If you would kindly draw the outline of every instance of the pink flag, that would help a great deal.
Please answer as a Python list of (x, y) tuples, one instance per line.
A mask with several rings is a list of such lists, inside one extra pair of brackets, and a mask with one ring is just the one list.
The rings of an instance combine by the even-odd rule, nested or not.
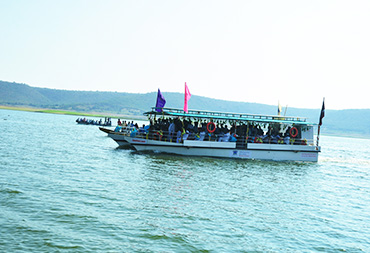
[(188, 100), (190, 99), (191, 95), (187, 85), (185, 81), (185, 97), (184, 106), (184, 110), (187, 114), (188, 110)]

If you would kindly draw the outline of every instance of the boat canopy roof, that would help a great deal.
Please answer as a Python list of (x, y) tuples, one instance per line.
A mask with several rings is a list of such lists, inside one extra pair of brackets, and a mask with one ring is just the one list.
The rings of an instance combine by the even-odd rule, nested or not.
[[(234, 113), (220, 112), (197, 110), (188, 110), (188, 113), (187, 113), (180, 109), (170, 108), (162, 108), (152, 107), (152, 110), (144, 113), (147, 116), (151, 115), (155, 115), (175, 117), (182, 117), (203, 119), (222, 120), (229, 120), (249, 122), (277, 123), (292, 124), (311, 125), (315, 125), (315, 124), (307, 122), (307, 118), (302, 117), (298, 117), (275, 115), (260, 115), (254, 114)], [(158, 113), (157, 109), (162, 110)]]

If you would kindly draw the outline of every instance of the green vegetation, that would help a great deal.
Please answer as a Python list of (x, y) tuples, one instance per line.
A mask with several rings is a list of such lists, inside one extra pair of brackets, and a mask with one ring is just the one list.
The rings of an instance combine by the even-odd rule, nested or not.
[[(76, 91), (50, 89), (33, 87), (23, 84), (0, 81), (0, 108), (7, 109), (14, 109), (50, 113), (55, 113), (96, 117), (109, 117), (137, 119), (143, 119), (142, 113), (147, 111), (156, 104), (156, 92), (141, 94), (137, 94), (118, 92)], [(327, 134), (349, 136), (363, 136), (370, 137), (370, 109), (361, 109), (357, 110), (326, 110), (324, 121), (321, 132)], [(277, 111), (277, 106), (273, 106), (261, 104), (244, 102), (236, 102), (213, 99), (205, 97), (193, 95), (189, 103), (190, 109), (219, 111), (228, 112), (276, 115)], [(307, 117), (309, 122), (318, 123), (321, 105), (316, 109), (306, 109), (288, 108), (287, 115), (296, 116)], [(170, 93), (162, 92), (167, 102), (165, 107), (178, 108), (183, 108), (183, 94), (179, 93)]]
[(60, 110), (46, 109), (42, 109), (27, 107), (21, 107), (5, 106), (1, 106), (0, 104), (0, 109), (13, 110), (25, 111), (43, 113), (59, 114), (66, 115), (82, 116), (87, 117), (93, 117), (102, 118), (106, 117), (115, 118), (122, 118), (136, 120), (141, 120), (146, 119), (146, 117), (139, 115), (141, 116), (127, 115), (112, 115), (108, 113), (104, 114), (96, 114), (83, 112), (69, 111)]

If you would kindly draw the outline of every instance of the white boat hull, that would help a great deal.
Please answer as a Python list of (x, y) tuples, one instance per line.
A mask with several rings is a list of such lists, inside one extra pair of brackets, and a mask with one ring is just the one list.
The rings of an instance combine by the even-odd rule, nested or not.
[(236, 142), (221, 142), (199, 141), (192, 141), (186, 140), (182, 143), (167, 142), (155, 140), (150, 140), (142, 138), (134, 138), (121, 135), (119, 138), (110, 136), (119, 144), (132, 145), (135, 150), (140, 151), (151, 151), (188, 156), (213, 157), (225, 158), (246, 159), (268, 160), (283, 161), (298, 161), (317, 162), (320, 149), (315, 146), (303, 145), (270, 144), (248, 143), (248, 144), (246, 149), (236, 149)]
[(116, 141), (119, 146), (119, 147), (124, 148), (132, 148), (133, 146), (128, 142), (126, 138), (128, 137), (123, 134), (118, 132), (111, 132), (107, 134), (109, 135), (107, 136), (111, 137), (114, 141)]

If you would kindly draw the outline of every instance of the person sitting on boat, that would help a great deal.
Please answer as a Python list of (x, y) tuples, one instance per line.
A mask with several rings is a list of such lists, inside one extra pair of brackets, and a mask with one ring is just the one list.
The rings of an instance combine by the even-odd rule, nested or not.
[(280, 144), (284, 144), (284, 139), (282, 135), (280, 136), (279, 134), (279, 138), (277, 143)]
[(121, 126), (117, 125), (114, 131), (115, 132), (120, 132), (122, 128)]
[(189, 132), (187, 129), (184, 134), (183, 132), (182, 138), (183, 140), (187, 140), (189, 136)]
[(232, 142), (236, 142), (238, 137), (238, 135), (234, 133), (234, 134), (231, 135), (229, 141)]
[(214, 134), (217, 139), (218, 137), (218, 141), (221, 141), (221, 139), (224, 134), (224, 133), (220, 131), (222, 130), (220, 124), (216, 124), (218, 125), (215, 125), (215, 129), (213, 133)]
[(199, 128), (204, 130), (205, 131), (207, 123), (203, 122), (201, 122)]
[(283, 137), (284, 141), (284, 145), (285, 144), (289, 145), (290, 143), (290, 136), (288, 130), (285, 134), (284, 139)]
[(263, 143), (262, 137), (260, 136), (256, 136), (254, 139), (254, 143)]
[(205, 135), (206, 137), (206, 133), (203, 129), (199, 134), (199, 141), (204, 141)]
[(221, 138), (220, 136), (219, 141), (224, 142), (228, 142), (230, 138), (231, 135), (230, 132), (225, 133)]
[(256, 126), (254, 124), (251, 131), (251, 136), (256, 137), (258, 134), (258, 130)]
[(278, 144), (278, 139), (279, 141), (280, 137), (279, 135), (272, 135), (271, 138), (270, 143), (273, 144)]
[(135, 137), (137, 133), (137, 129), (134, 127), (131, 132), (130, 135), (130, 137)]
[(179, 143), (181, 142), (182, 131), (180, 130), (177, 131), (176, 142)]
[(140, 127), (138, 132), (141, 133), (146, 133), (145, 126), (145, 124), (143, 124), (142, 127)]
[(153, 138), (154, 140), (158, 140), (161, 141), (163, 136), (163, 131), (162, 130), (158, 130), (153, 133)]
[(120, 120), (121, 119), (118, 119), (117, 124), (117, 125), (121, 126), (122, 124)]
[(187, 128), (189, 131), (194, 131), (195, 126), (193, 122), (190, 120), (189, 121)]
[(263, 135), (262, 138), (263, 143), (270, 143), (270, 141), (271, 137), (267, 134), (265, 135)]

